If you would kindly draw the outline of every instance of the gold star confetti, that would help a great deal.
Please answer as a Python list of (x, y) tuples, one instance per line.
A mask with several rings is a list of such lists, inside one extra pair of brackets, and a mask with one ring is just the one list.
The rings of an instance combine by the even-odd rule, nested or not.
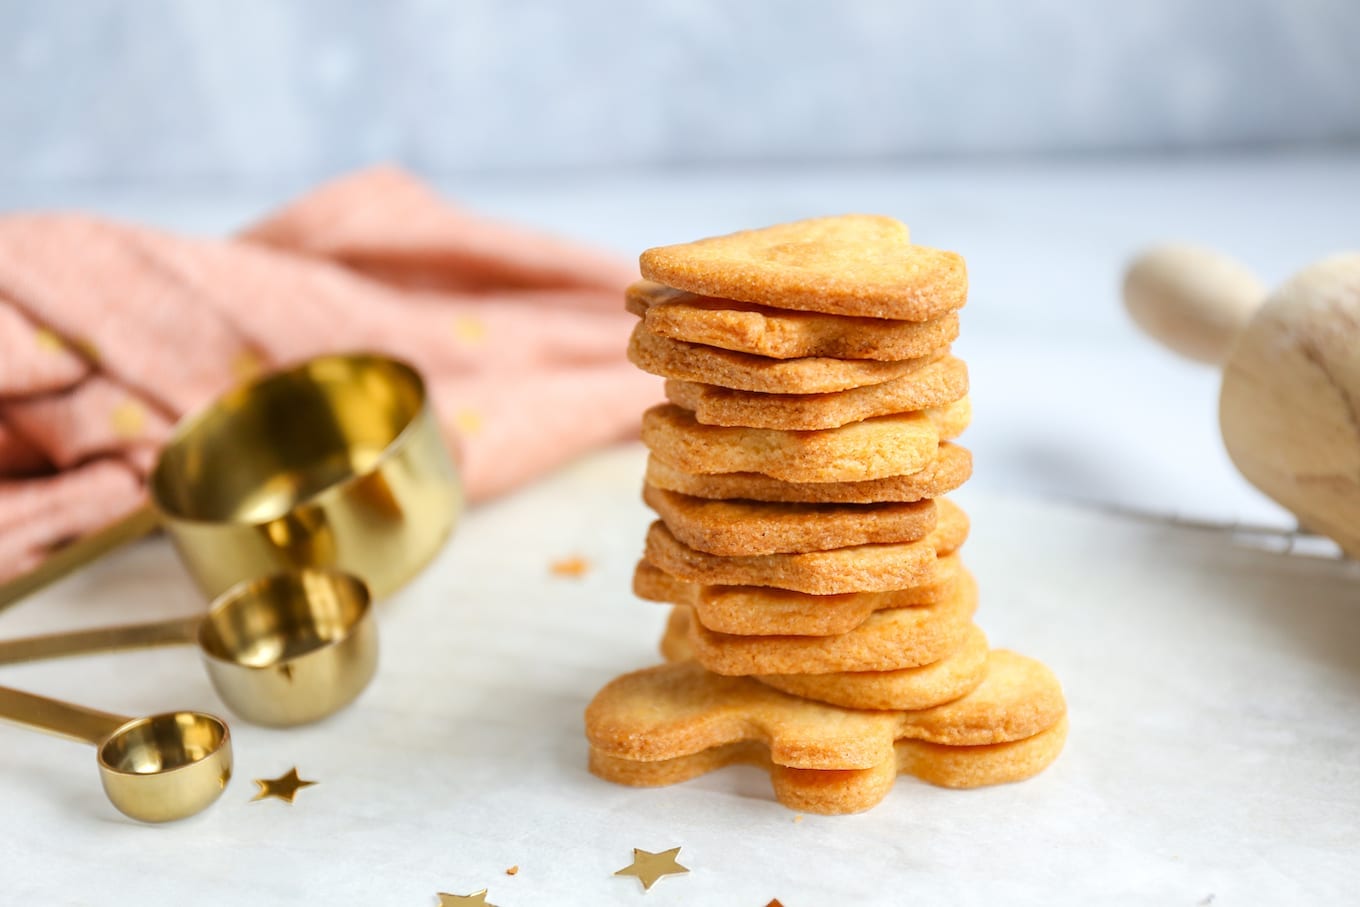
[(44, 327), (36, 328), (34, 336), (36, 344), (39, 349), (50, 352), (57, 352), (66, 349), (65, 343), (60, 336), (48, 328)]
[(255, 779), (255, 783), (259, 786), (260, 790), (252, 800), (252, 802), (272, 797), (284, 800), (289, 803), (293, 803), (296, 795), (300, 790), (317, 784), (318, 782), (303, 780), (299, 776), (295, 766), (286, 774), (276, 779)]
[(662, 877), (667, 875), (688, 873), (689, 869), (679, 864), (676, 859), (681, 848), (676, 847), (665, 851), (654, 853), (637, 848), (633, 849), (634, 859), (632, 864), (613, 874), (617, 876), (635, 876), (641, 881), (644, 890), (648, 890)]
[(483, 419), (480, 412), (470, 409), (462, 409), (457, 412), (454, 419), (455, 425), (460, 432), (468, 436), (474, 436), (481, 431), (483, 424)]
[(124, 401), (114, 408), (111, 415), (112, 428), (117, 436), (124, 439), (134, 439), (140, 435), (145, 425), (146, 415), (145, 409), (137, 401), (129, 399)]
[(572, 556), (554, 561), (550, 565), (550, 570), (553, 575), (561, 577), (580, 578), (588, 572), (591, 564), (585, 558), (578, 556)]
[(456, 895), (441, 892), (437, 894), (441, 907), (488, 907), (495, 907), (495, 905), (488, 903), (485, 899), (487, 895), (487, 888), (469, 895)]
[(246, 349), (239, 352), (232, 361), (231, 368), (234, 376), (239, 380), (243, 380), (253, 378), (262, 372), (264, 364), (260, 358), (253, 350)]
[(461, 341), (470, 346), (480, 345), (485, 339), (487, 331), (485, 324), (480, 320), (471, 316), (461, 316), (454, 320), (454, 334)]

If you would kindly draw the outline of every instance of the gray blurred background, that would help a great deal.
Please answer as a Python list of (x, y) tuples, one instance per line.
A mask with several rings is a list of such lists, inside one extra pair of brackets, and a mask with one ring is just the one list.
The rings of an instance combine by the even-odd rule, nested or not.
[(879, 161), (918, 157), (1073, 154), (1324, 145), (1360, 140), (1360, 4), (1354, 0), (1020, 0), (780, 2), (580, 0), (573, 2), (262, 0), (3, 0), (0, 11), (0, 189), (51, 182), (302, 181), (378, 160), (397, 160), (428, 174), (680, 165)]

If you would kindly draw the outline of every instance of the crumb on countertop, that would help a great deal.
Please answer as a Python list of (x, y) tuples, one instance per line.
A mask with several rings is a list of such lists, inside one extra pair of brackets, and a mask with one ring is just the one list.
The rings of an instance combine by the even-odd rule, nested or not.
[(561, 577), (578, 578), (584, 576), (590, 569), (590, 562), (581, 556), (571, 556), (550, 563), (550, 571), (553, 575)]
[(514, 876), (519, 872), (519, 867), (517, 864), (510, 867), (505, 870), (505, 874), (508, 876)]

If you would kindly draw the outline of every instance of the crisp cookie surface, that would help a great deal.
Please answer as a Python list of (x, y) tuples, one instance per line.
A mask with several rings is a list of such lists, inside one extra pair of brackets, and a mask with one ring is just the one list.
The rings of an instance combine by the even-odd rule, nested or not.
[(937, 527), (925, 538), (914, 542), (864, 545), (820, 551), (752, 556), (721, 557), (698, 551), (678, 541), (660, 520), (653, 523), (648, 531), (644, 558), (653, 565), (682, 580), (707, 585), (769, 586), (817, 595), (857, 592), (881, 592), (938, 583), (942, 578), (938, 568), (939, 557), (953, 552), (965, 542), (969, 526), (965, 513), (946, 499), (939, 499), (937, 505)]
[(586, 709), (586, 734), (591, 745), (605, 755), (637, 761), (660, 761), (740, 741), (766, 742), (776, 764), (812, 769), (862, 769), (884, 764), (892, 755), (893, 741), (908, 738), (949, 745), (982, 745), (1023, 739), (1058, 724), (1067, 712), (1061, 689), (1051, 672), (1040, 663), (1004, 649), (990, 652), (986, 678), (974, 691), (945, 705), (919, 711), (875, 711), (846, 709), (784, 694), (750, 678), (719, 676), (693, 661), (671, 662), (620, 676), (600, 690)]
[(639, 324), (634, 328), (627, 351), (630, 361), (640, 369), (660, 376), (764, 393), (820, 393), (838, 391), (879, 383), (903, 376), (937, 359), (945, 350), (917, 358), (897, 361), (851, 360), (820, 357), (789, 359), (773, 359), (670, 339), (653, 334)]
[[(919, 666), (892, 670), (825, 673), (821, 674), (779, 674), (755, 675), (761, 682), (790, 694), (846, 707), (864, 709), (917, 710), (929, 708), (957, 699), (976, 688), (985, 677), (989, 649), (985, 634), (975, 625), (969, 625), (960, 644), (939, 660)], [(689, 621), (694, 615), (677, 608), (668, 623), (659, 649), (669, 662), (694, 658), (694, 650), (689, 640)]]
[(643, 499), (658, 515), (677, 539), (696, 550), (722, 556), (737, 556), (803, 552), (877, 543), (910, 542), (926, 537), (936, 526), (936, 504), (929, 499), (914, 502), (859, 505), (777, 503), (736, 500), (716, 500), (685, 495), (645, 484)]
[[(814, 430), (838, 427), (848, 423), (890, 414), (950, 406), (957, 403), (967, 410), (964, 402), (969, 386), (967, 369), (961, 359), (948, 356), (899, 378), (879, 384), (824, 394), (777, 394), (748, 392), (709, 384), (669, 379), (665, 382), (665, 394), (671, 402), (695, 413), (696, 420), (705, 424), (793, 430)], [(962, 417), (965, 428), (970, 414), (969, 409)]]
[(1054, 726), (1028, 738), (1004, 743), (974, 746), (949, 746), (908, 739), (896, 741), (892, 758), (873, 768), (856, 770), (824, 770), (792, 768), (772, 763), (767, 747), (755, 741), (734, 743), (663, 761), (641, 762), (617, 758), (590, 748), (589, 770), (602, 779), (631, 786), (661, 786), (682, 782), (729, 765), (740, 764), (754, 765), (769, 771), (776, 800), (793, 811), (825, 815), (843, 815), (864, 811), (883, 801), (898, 775), (910, 775), (937, 786), (965, 789), (1020, 781), (1035, 776), (1057, 759), (1066, 741), (1068, 726), (1066, 716)]
[(668, 658), (679, 651), (667, 641), (684, 629), (693, 655), (705, 668), (717, 674), (739, 676), (774, 674), (821, 674), (868, 671), (891, 671), (935, 663), (957, 649), (966, 638), (977, 603), (976, 585), (970, 577), (962, 577), (946, 601), (929, 608), (902, 608), (875, 612), (859, 626), (842, 635), (816, 637), (792, 636), (746, 636), (715, 633), (693, 619), (689, 609), (681, 605), (673, 608), (663, 640)]
[(648, 332), (671, 339), (779, 359), (818, 357), (847, 359), (903, 360), (933, 355), (958, 339), (960, 321), (954, 312), (923, 322), (902, 321), (783, 310), (749, 303), (704, 297), (644, 280), (630, 285), (626, 297), (626, 309), (642, 318)]
[(750, 302), (779, 308), (921, 322), (956, 310), (965, 304), (968, 285), (965, 260), (955, 253), (911, 244), (906, 226), (891, 218), (874, 215), (844, 215), (809, 219), (681, 244), (648, 249), (640, 257), (641, 276), (664, 285), (706, 296)]
[(693, 496), (717, 499), (743, 499), (774, 502), (829, 503), (866, 503), (911, 501), (939, 497), (956, 489), (966, 482), (972, 472), (972, 456), (966, 448), (946, 442), (939, 445), (933, 458), (920, 470), (911, 474), (864, 481), (809, 483), (788, 482), (751, 472), (720, 474), (697, 474), (683, 470), (655, 454), (649, 456), (646, 468), (646, 482), (657, 487)]
[(767, 636), (830, 636), (848, 632), (863, 623), (873, 612), (895, 608), (912, 607), (931, 608), (949, 600), (962, 569), (958, 553), (939, 557), (936, 569), (939, 582), (886, 592), (816, 595), (766, 587), (730, 585), (703, 585), (678, 579), (642, 559), (635, 568), (633, 592), (645, 600), (689, 606), (702, 625), (722, 634)]
[(646, 446), (660, 458), (686, 472), (703, 474), (757, 472), (782, 481), (798, 483), (855, 482), (916, 473), (935, 461), (940, 441), (961, 429), (956, 409), (947, 408), (884, 416), (827, 430), (806, 432), (702, 425), (689, 411), (670, 403), (649, 408), (643, 415), (641, 437)]

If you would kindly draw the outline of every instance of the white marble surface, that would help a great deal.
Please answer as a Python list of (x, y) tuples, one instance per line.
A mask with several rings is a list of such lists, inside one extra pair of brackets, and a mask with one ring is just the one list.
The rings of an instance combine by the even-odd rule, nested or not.
[[(383, 612), (384, 670), (355, 710), (315, 728), (282, 733), (236, 724), (239, 775), (223, 801), (202, 818), (166, 829), (130, 825), (103, 802), (91, 753), (74, 744), (0, 727), (0, 808), (11, 830), (0, 853), (0, 903), (165, 904), (192, 893), (201, 904), (434, 904), (433, 892), (490, 888), (492, 904), (633, 904), (644, 898), (635, 881), (611, 878), (633, 848), (681, 847), (692, 875), (663, 880), (642, 902), (727, 905), (858, 903), (1342, 903), (1360, 887), (1355, 855), (1360, 852), (1360, 587), (1355, 565), (1261, 554), (1221, 536), (1117, 519), (1059, 505), (1057, 498), (1115, 501), (1159, 512), (1287, 522), (1230, 469), (1215, 430), (1216, 376), (1165, 356), (1135, 334), (1118, 308), (1118, 271), (1129, 253), (1169, 235), (1216, 244), (1248, 259), (1271, 281), (1354, 240), (1352, 199), (1360, 196), (1360, 156), (1251, 158), (612, 174), (443, 180), (444, 190), (480, 210), (581, 235), (624, 251), (754, 223), (838, 210), (877, 210), (903, 217), (922, 241), (959, 249), (969, 258), (973, 289), (960, 350), (969, 359), (977, 417), (967, 436), (979, 469), (961, 497), (976, 522), (966, 558), (984, 583), (980, 621), (994, 641), (1043, 657), (1065, 681), (1074, 720), (1069, 749), (1049, 773), (1025, 785), (955, 794), (907, 781), (868, 816), (791, 822), (758, 772), (741, 768), (670, 790), (632, 791), (601, 784), (585, 774), (580, 714), (591, 693), (613, 674), (652, 662), (662, 612), (631, 598), (627, 581), (647, 517), (638, 500), (638, 451), (609, 451), (471, 516), (443, 558)], [(162, 542), (129, 551), (0, 616), (4, 635), (190, 612), (200, 606)], [(218, 705), (192, 651), (165, 651), (0, 669), (0, 681), (125, 712)], [(31, 186), (0, 191), (0, 208), (80, 207), (206, 234), (224, 232), (303, 186), (106, 188)], [(322, 783), (293, 805), (249, 802), (251, 777), (276, 776), (295, 764)], [(548, 561), (574, 552), (589, 557), (595, 569), (580, 583), (548, 577)]]
[[(130, 905), (152, 903), (433, 905), (438, 890), (467, 893), (488, 886), (493, 904), (762, 906), (776, 896), (788, 907), (828, 904), (1241, 904), (1342, 903), (1356, 892), (1360, 805), (1360, 615), (1357, 565), (1236, 549), (1227, 539), (963, 489), (975, 530), (964, 552), (984, 591), (978, 619), (993, 642), (1041, 657), (1059, 673), (1069, 698), (1073, 731), (1066, 751), (1048, 773), (1023, 784), (957, 793), (902, 779), (883, 804), (865, 815), (801, 820), (773, 802), (764, 774), (740, 767), (667, 789), (613, 787), (587, 775), (580, 714), (593, 691), (617, 673), (654, 662), (664, 609), (632, 599), (628, 580), (648, 517), (637, 496), (643, 451), (628, 446), (597, 455), (526, 491), (472, 514), (434, 567), (380, 611), (384, 663), (376, 682), (350, 711), (312, 728), (274, 732), (235, 722), (238, 774), (219, 803), (197, 819), (162, 828), (122, 820), (102, 799), (91, 751), (67, 742), (0, 726), (0, 805), (9, 827), (0, 856), (0, 901), (52, 905)], [(0, 616), (6, 634), (190, 612), (197, 604), (163, 540), (131, 549)], [(0, 681), (112, 709), (220, 708), (191, 649), (0, 668)], [(690, 875), (664, 879), (645, 896), (635, 880), (612, 877), (636, 846), (655, 851), (679, 845)], [(251, 778), (279, 775), (293, 765), (321, 785), (301, 792), (296, 803), (251, 802)], [(548, 562), (572, 553), (588, 557), (592, 570), (580, 581), (549, 576)]]

